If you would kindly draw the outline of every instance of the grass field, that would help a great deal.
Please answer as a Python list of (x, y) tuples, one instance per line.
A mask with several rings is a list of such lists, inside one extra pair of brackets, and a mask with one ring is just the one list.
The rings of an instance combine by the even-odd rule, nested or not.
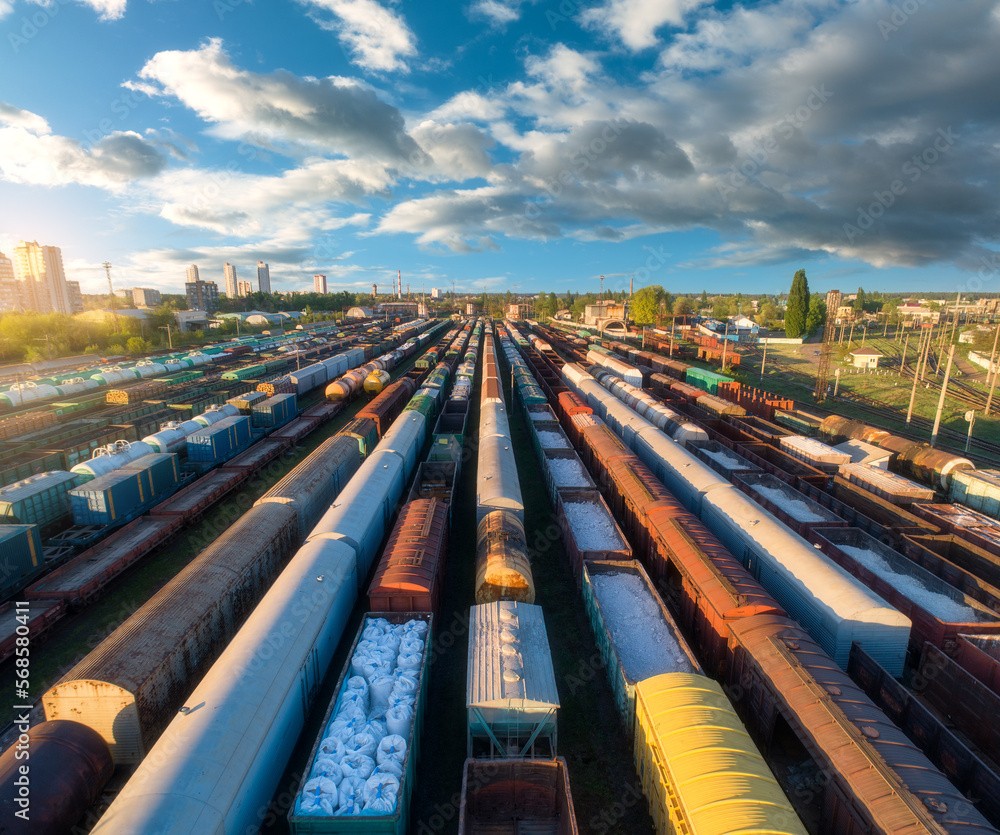
[[(816, 344), (800, 345), (773, 345), (768, 347), (764, 379), (760, 375), (760, 356), (747, 358), (744, 365), (734, 371), (734, 375), (742, 382), (793, 398), (806, 408), (812, 403), (820, 346)], [(873, 399), (900, 412), (900, 420), (892, 428), (903, 429), (912, 389), (912, 379), (898, 373), (898, 361), (874, 372), (860, 372), (839, 361), (836, 352), (831, 363), (830, 385), (835, 385), (834, 369), (841, 368), (838, 397), (828, 397), (823, 406), (850, 417), (865, 418), (864, 412), (853, 406), (849, 397), (854, 394)], [(937, 408), (943, 374), (935, 377), (932, 364), (923, 383), (918, 384), (914, 404), (914, 415), (933, 420)], [(942, 420), (942, 426), (964, 434), (969, 428), (963, 416), (970, 407), (950, 394), (946, 399)], [(976, 438), (1000, 443), (1000, 416), (994, 414), (988, 418), (977, 412), (974, 433)], [(985, 393), (986, 388), (978, 377), (962, 371), (959, 365), (972, 368), (967, 361), (956, 362), (952, 372), (954, 380), (960, 380)], [(867, 339), (865, 347), (873, 347), (887, 355), (900, 353), (902, 347), (891, 339)], [(908, 367), (915, 362), (915, 350), (912, 346), (908, 353)], [(845, 347), (837, 353), (846, 353)]]

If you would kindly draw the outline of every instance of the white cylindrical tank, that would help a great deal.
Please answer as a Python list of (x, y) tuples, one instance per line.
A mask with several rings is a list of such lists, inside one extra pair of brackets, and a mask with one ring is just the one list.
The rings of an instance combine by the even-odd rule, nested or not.
[(59, 395), (58, 389), (52, 385), (46, 384), (38, 385), (31, 382), (27, 382), (13, 385), (6, 391), (0, 393), (0, 403), (5, 403), (13, 407), (25, 403), (47, 399)]
[(90, 460), (76, 465), (70, 471), (82, 476), (86, 480), (111, 472), (141, 457), (158, 452), (152, 446), (144, 442), (131, 442), (120, 440), (110, 445), (95, 450), (94, 455)]
[(240, 414), (239, 409), (232, 404), (226, 403), (226, 404), (211, 407), (201, 414), (193, 418), (192, 421), (201, 425), (201, 427), (211, 426), (225, 418), (235, 416)]
[(56, 388), (60, 396), (71, 396), (98, 388), (101, 386), (95, 379), (74, 378), (61, 382)]
[(164, 453), (178, 453), (184, 451), (186, 438), (191, 434), (205, 428), (206, 424), (191, 420), (181, 422), (171, 422), (164, 424), (158, 432), (143, 438), (142, 442), (152, 447), (155, 452)]

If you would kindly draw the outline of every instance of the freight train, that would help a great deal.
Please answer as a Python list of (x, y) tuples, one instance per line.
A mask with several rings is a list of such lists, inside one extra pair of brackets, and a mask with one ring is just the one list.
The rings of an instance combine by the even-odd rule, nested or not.
[[(549, 392), (563, 422), (634, 545), (636, 552), (688, 635), (694, 636), (693, 646), (705, 669), (727, 687), (756, 739), (766, 748), (779, 738), (788, 744), (787, 730), (801, 745), (801, 755), (812, 759), (827, 778), (810, 789), (822, 798), (823, 818), (817, 825), (823, 832), (918, 831), (980, 832), (993, 831), (983, 816), (867, 697), (789, 615), (786, 610), (694, 515), (665, 490), (655, 474), (631, 451), (582, 398), (562, 388)], [(527, 354), (537, 368), (544, 369), (555, 360), (530, 350)], [(817, 693), (823, 693), (831, 708), (818, 709)], [(809, 594), (825, 591), (818, 585)], [(559, 378), (546, 377), (558, 386)], [(877, 779), (858, 778), (864, 773)]]
[[(347, 619), (381, 544), (432, 423), (426, 412), (435, 410), (443, 398), (441, 389), (434, 393), (416, 394), (321, 519), (204, 677), (95, 828), (94, 832), (144, 831), (157, 828), (173, 831), (245, 831), (256, 826), (260, 810), (266, 807), (289, 758), (311, 702), (343, 634)], [(257, 754), (243, 757), (238, 751), (253, 751)]]

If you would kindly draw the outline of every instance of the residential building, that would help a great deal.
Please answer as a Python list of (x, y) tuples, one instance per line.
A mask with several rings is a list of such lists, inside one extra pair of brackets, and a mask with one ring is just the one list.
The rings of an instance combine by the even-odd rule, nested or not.
[(434, 287), (431, 290), (431, 296), (432, 300), (439, 300), (442, 296), (442, 292), (440, 288)]
[(69, 312), (74, 314), (84, 312), (84, 305), (81, 287), (79, 281), (67, 281), (66, 284), (70, 308)]
[(251, 281), (238, 281), (238, 297), (249, 297), (253, 291)]
[(856, 312), (852, 304), (842, 304), (837, 309), (835, 319), (835, 324), (849, 324), (855, 320)]
[(7, 256), (0, 252), (0, 311), (15, 311), (21, 309), (21, 302), (19, 285), (16, 279), (13, 263)]
[(188, 306), (190, 310), (198, 310), (213, 313), (218, 307), (218, 288), (215, 282), (198, 281), (190, 281), (185, 284), (185, 288)]
[(200, 275), (198, 265), (191, 264), (187, 269), (186, 274), (186, 281), (190, 283), (200, 281)]
[(20, 289), (23, 304), (26, 309), (42, 312), (52, 312), (71, 313), (71, 304), (64, 271), (61, 251), (59, 247), (38, 245), (37, 241), (29, 242), (21, 241), (15, 249), (15, 258), (16, 272), (22, 284)]
[(507, 305), (506, 317), (514, 321), (531, 318), (532, 305), (523, 303), (514, 303)]
[(264, 293), (271, 293), (271, 286), (269, 269), (269, 265), (262, 261), (258, 261), (257, 265), (258, 285), (259, 292)]
[(228, 298), (233, 299), (238, 296), (238, 285), (236, 267), (227, 261), (224, 265), (225, 292)]
[(923, 323), (937, 324), (941, 318), (941, 314), (940, 310), (932, 310), (922, 304), (916, 304), (907, 302), (898, 306), (897, 308), (901, 323), (908, 325), (916, 322)]
[(161, 294), (158, 290), (150, 288), (134, 288), (132, 291), (133, 304), (141, 308), (149, 308), (161, 305)]
[(313, 277), (313, 292), (321, 294), (325, 294), (328, 292), (327, 285), (327, 279), (326, 275), (320, 274), (315, 274)]

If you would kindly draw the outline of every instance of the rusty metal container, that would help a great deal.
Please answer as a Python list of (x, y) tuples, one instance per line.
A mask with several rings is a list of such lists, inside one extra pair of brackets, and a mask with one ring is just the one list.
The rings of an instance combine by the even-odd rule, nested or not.
[(404, 506), (390, 535), (368, 591), (369, 610), (381, 612), (427, 612), (438, 614), (442, 575), (447, 552), (448, 528), (448, 503), (437, 499), (413, 499)]

